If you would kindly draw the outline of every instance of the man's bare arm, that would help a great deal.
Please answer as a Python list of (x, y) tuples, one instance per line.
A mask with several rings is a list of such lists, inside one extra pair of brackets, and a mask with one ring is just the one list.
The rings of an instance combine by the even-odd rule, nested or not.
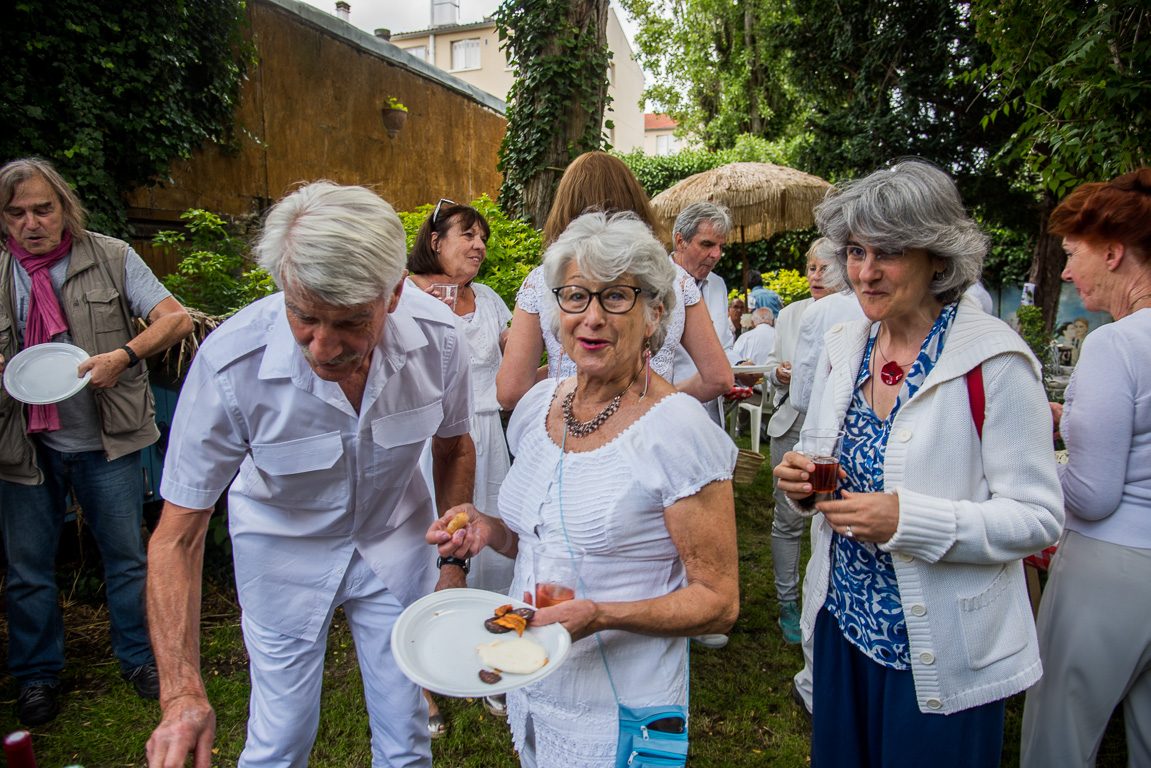
[[(160, 353), (182, 340), (193, 331), (193, 322), (184, 307), (174, 298), (169, 296), (157, 304), (149, 314), (149, 326), (126, 345), (141, 359)], [(129, 367), (130, 357), (123, 349), (116, 350), (91, 357), (79, 365), (78, 375), (83, 376), (88, 370), (92, 371), (91, 387), (99, 388), (111, 388), (116, 384), (120, 375)]]
[(204, 545), (211, 509), (193, 510), (166, 502), (159, 525), (150, 540), (148, 554), (147, 607), (152, 644), (160, 677), (162, 719), (146, 745), (150, 768), (182, 768), (189, 753), (194, 754), (194, 768), (208, 768), (215, 729), (215, 715), (208, 700), (200, 669), (200, 608)]

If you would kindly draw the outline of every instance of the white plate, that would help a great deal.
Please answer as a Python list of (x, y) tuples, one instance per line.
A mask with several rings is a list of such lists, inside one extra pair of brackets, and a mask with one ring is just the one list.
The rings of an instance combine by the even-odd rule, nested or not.
[(45, 343), (28, 347), (7, 361), (3, 374), (4, 387), (13, 398), (27, 404), (44, 405), (62, 401), (78, 393), (88, 382), (91, 377), (90, 370), (82, 377), (77, 377), (77, 367), (91, 356), (86, 351), (73, 345), (60, 343)]
[(567, 657), (571, 644), (570, 634), (559, 624), (528, 628), (525, 633), (544, 647), (549, 661), (539, 670), (527, 676), (502, 672), (500, 682), (486, 685), (477, 675), (483, 667), (476, 649), (480, 644), (517, 639), (516, 633), (492, 634), (485, 629), (484, 622), (493, 616), (494, 608), (511, 603), (516, 608), (532, 606), (497, 593), (474, 589), (445, 589), (422, 598), (407, 608), (396, 621), (391, 634), (392, 652), (399, 668), (408, 678), (425, 689), (448, 696), (475, 698), (502, 693), (520, 688), (542, 679), (559, 667)]

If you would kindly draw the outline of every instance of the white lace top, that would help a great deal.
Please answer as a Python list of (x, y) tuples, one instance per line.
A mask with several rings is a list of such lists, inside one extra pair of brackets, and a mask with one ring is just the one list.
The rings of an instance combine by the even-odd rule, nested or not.
[[(698, 401), (682, 393), (669, 394), (613, 441), (593, 451), (562, 454), (562, 526), (560, 519), (560, 449), (546, 432), (545, 419), (558, 384), (553, 378), (534, 385), (517, 406), (508, 429), (509, 445), (517, 458), (500, 491), (500, 514), (520, 538), (511, 595), (534, 590), (533, 551), (542, 539), (563, 537), (564, 524), (571, 542), (587, 551), (582, 571), (587, 597), (600, 601), (628, 601), (662, 596), (685, 586), (685, 569), (664, 522), (665, 507), (693, 495), (710, 482), (731, 478), (738, 450), (730, 439), (708, 416)], [(617, 707), (594, 636), (576, 642), (565, 665), (539, 683), (509, 694), (509, 717), (518, 750), (523, 748), (527, 714), (532, 714), (539, 768), (572, 768), (613, 765), (617, 736)], [(600, 632), (620, 700), (630, 707), (685, 703), (686, 695), (686, 639), (655, 637), (620, 631)]]
[[(516, 299), (517, 306), (525, 311), (539, 315), (542, 332), (548, 357), (549, 376), (555, 378), (561, 357), (563, 366), (558, 369), (558, 378), (566, 378), (575, 374), (576, 368), (570, 358), (563, 354), (562, 345), (552, 331), (551, 319), (558, 310), (555, 299), (545, 284), (543, 266), (532, 269), (522, 284)], [(685, 328), (686, 307), (698, 303), (701, 299), (699, 288), (687, 272), (677, 265), (673, 265), (676, 271), (675, 286), (676, 303), (671, 312), (671, 316), (664, 343), (651, 362), (652, 369), (670, 383), (673, 379), (673, 361)]]

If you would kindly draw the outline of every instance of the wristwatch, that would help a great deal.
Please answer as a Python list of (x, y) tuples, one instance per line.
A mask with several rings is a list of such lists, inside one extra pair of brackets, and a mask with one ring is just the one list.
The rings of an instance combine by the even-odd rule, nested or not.
[(463, 559), (451, 556), (447, 557), (439, 556), (436, 564), (438, 569), (442, 569), (443, 565), (455, 565), (460, 567), (466, 576), (470, 571), (470, 559)]
[(127, 353), (129, 360), (128, 367), (130, 368), (136, 366), (140, 362), (138, 357), (134, 351), (128, 346), (124, 345), (121, 349)]

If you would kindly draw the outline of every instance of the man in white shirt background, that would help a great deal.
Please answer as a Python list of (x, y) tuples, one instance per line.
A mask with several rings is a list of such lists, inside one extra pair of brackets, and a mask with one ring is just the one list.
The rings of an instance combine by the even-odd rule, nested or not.
[(216, 723), (199, 668), (200, 585), (204, 539), (214, 502), (229, 485), (229, 520), (244, 638), (250, 659), (252, 686), (247, 738), (239, 766), (305, 765), (317, 732), (327, 634), (335, 608), (342, 606), (357, 647), (371, 729), (372, 765), (432, 766), (426, 704), (418, 687), (399, 672), (390, 648), (390, 630), (403, 608), (437, 588), (465, 586), (466, 563), (449, 558), (437, 563), (423, 536), (436, 514), (418, 463), (425, 440), (431, 439), (436, 497), (442, 510), (472, 498), (475, 452), (469, 433), (470, 387), (467, 344), (448, 308), (430, 296), (412, 291), (400, 301), (406, 257), (404, 230), (393, 208), (367, 189), (315, 182), (296, 191), (272, 208), (255, 251), (283, 292), (254, 303), (225, 322), (202, 344), (184, 385), (171, 432), (162, 487), (166, 505), (149, 547), (148, 612), (161, 685), (162, 720), (147, 744), (150, 765), (183, 765), (186, 754), (195, 753), (197, 765), (208, 765)]
[(759, 365), (765, 363), (771, 352), (775, 339), (774, 315), (769, 308), (758, 308), (751, 313), (752, 329), (742, 334), (734, 345), (734, 352), (740, 361), (749, 361)]
[[(722, 255), (722, 247), (726, 242), (732, 226), (730, 214), (726, 207), (712, 202), (700, 202), (686, 206), (677, 217), (673, 229), (674, 250), (672, 259), (696, 280), (720, 342), (730, 362), (734, 363), (739, 360), (733, 349), (733, 334), (728, 321), (727, 287), (723, 279), (712, 271)], [(676, 353), (673, 369), (675, 382), (680, 382), (696, 374), (697, 370), (689, 354), (681, 345)], [(723, 425), (722, 398), (703, 404), (718, 424)]]

